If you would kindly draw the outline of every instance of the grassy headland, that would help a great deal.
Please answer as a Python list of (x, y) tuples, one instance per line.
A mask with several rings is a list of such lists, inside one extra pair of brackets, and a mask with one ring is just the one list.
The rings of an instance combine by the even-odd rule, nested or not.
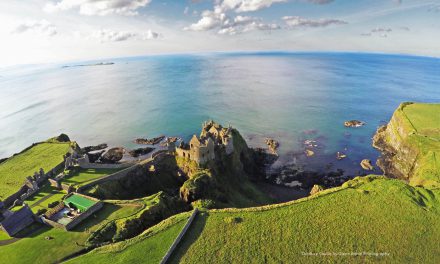
[(10, 195), (18, 191), (20, 187), (24, 184), (27, 176), (31, 176), (42, 168), (46, 172), (50, 170), (63, 161), (63, 157), (69, 150), (71, 143), (69, 142), (60, 142), (53, 141), (37, 144), (19, 154), (12, 157), (0, 164), (0, 199), (4, 199)]
[(440, 104), (407, 103), (402, 103), (394, 113), (392, 119), (387, 125), (380, 128), (374, 138), (374, 146), (383, 152), (383, 157), (379, 160), (378, 165), (384, 170), (386, 175), (398, 178), (406, 179), (412, 185), (424, 186), (430, 188), (436, 188), (440, 187)]

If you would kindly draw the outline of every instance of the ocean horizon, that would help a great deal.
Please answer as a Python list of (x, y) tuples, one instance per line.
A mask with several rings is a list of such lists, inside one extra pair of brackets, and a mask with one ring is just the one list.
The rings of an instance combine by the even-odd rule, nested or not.
[[(371, 145), (371, 138), (378, 127), (388, 121), (398, 105), (403, 101), (440, 102), (440, 75), (440, 58), (394, 54), (342, 52), (278, 52), (243, 52), (159, 55), (52, 64), (0, 68), (0, 95), (2, 102), (0, 109), (0, 157), (7, 157), (34, 143), (65, 132), (82, 146), (106, 142), (115, 146), (136, 147), (132, 140), (139, 137), (154, 137), (162, 134), (181, 137), (186, 140), (199, 131), (204, 120), (212, 119), (222, 124), (235, 126), (245, 137), (251, 146), (262, 146), (267, 136), (281, 141), (280, 153), (282, 162), (302, 162), (310, 167), (336, 163), (336, 167), (348, 170), (365, 158), (376, 160), (379, 154)], [(297, 159), (304, 150), (303, 142), (308, 139), (317, 141), (316, 157)], [(343, 121), (357, 119), (367, 122), (363, 128), (344, 128)], [(336, 161), (335, 156), (338, 151), (347, 153), (347, 160)], [(112, 65), (66, 67), (110, 61)]]

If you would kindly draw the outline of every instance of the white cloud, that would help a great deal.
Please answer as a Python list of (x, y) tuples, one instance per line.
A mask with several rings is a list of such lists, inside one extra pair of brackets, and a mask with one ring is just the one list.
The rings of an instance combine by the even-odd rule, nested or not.
[(142, 34), (142, 39), (146, 40), (150, 40), (157, 39), (161, 36), (159, 33), (151, 31), (152, 30), (148, 30), (146, 33)]
[(205, 31), (213, 29), (221, 26), (227, 18), (226, 14), (222, 12), (221, 11), (220, 9), (216, 9), (213, 11), (207, 10), (201, 13), (202, 18), (197, 22), (192, 24), (189, 27), (185, 27), (184, 30), (197, 31)]
[(227, 16), (219, 6), (216, 6), (213, 12), (208, 10), (202, 13), (202, 18), (196, 23), (184, 28), (184, 30), (195, 31), (206, 31), (216, 29), (218, 34), (227, 35), (234, 35), (255, 30), (273, 30), (280, 29), (280, 26), (274, 23), (270, 24), (263, 23), (261, 19), (253, 17), (247, 16), (237, 16), (233, 18)]
[(270, 7), (272, 4), (277, 3), (287, 2), (287, 0), (224, 0), (219, 6), (225, 10), (233, 10), (236, 12), (245, 12), (256, 11), (261, 9)]
[(223, 34), (234, 35), (255, 30), (259, 30), (263, 31), (268, 30), (276, 30), (281, 28), (279, 25), (274, 23), (270, 24), (263, 23), (261, 19), (253, 17), (245, 16), (238, 16), (231, 20), (227, 20), (222, 27), (218, 32), (218, 34)]
[[(219, 6), (224, 10), (233, 10), (238, 13), (243, 12), (249, 12), (256, 11), (262, 9), (267, 8), (277, 3), (284, 3), (289, 1), (287, 0), (222, 0), (224, 1), (218, 0)], [(332, 2), (335, 0), (303, 0), (315, 4), (327, 4)]]
[(43, 9), (47, 12), (53, 12), (69, 10), (74, 9), (78, 9), (80, 14), (87, 15), (98, 15), (102, 16), (111, 14), (130, 15), (137, 15), (137, 10), (148, 5), (152, 0), (59, 0), (61, 1), (47, 3)]
[(20, 34), (28, 32), (32, 32), (40, 34), (47, 36), (53, 36), (57, 34), (57, 27), (46, 20), (41, 20), (39, 21), (28, 21), (24, 23), (18, 25), (12, 32), (14, 34)]
[(316, 20), (308, 19), (297, 16), (284, 16), (282, 18), (286, 24), (289, 28), (308, 27), (324, 27), (332, 25), (338, 25), (349, 24), (345, 21), (344, 21), (336, 19), (320, 19)]
[(126, 31), (114, 31), (106, 29), (102, 29), (97, 31), (93, 32), (92, 37), (97, 39), (101, 41), (102, 42), (117, 42), (131, 40), (131, 39), (138, 40), (149, 40), (158, 39), (160, 36), (160, 34), (156, 32), (149, 30), (143, 33), (139, 33)]

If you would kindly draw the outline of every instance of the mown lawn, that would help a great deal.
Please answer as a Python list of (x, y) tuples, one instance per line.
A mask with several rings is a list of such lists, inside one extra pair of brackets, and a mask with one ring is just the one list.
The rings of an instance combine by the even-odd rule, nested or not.
[(40, 143), (20, 154), (12, 157), (0, 164), (0, 199), (4, 199), (18, 191), (20, 187), (24, 184), (27, 176), (31, 176), (42, 167), (47, 172), (63, 161), (63, 157), (68, 151), (70, 147), (70, 143)]
[[(43, 226), (40, 230), (28, 237), (22, 239), (12, 244), (4, 246), (0, 246), (0, 263), (6, 263), (10, 264), (19, 263), (53, 263), (57, 262), (63, 258), (84, 248), (84, 244), (90, 233), (97, 229), (100, 225), (112, 220), (131, 215), (138, 211), (142, 207), (134, 204), (123, 205), (106, 203), (102, 209), (87, 219), (73, 230), (67, 231), (60, 229)], [(50, 240), (44, 239), (48, 236), (54, 238)]]
[[(279, 206), (273, 206), (245, 209), (213, 210), (198, 216), (174, 256), (171, 263), (325, 263), (329, 262), (344, 263), (370, 263), (374, 262), (393, 263), (440, 263), (440, 213), (439, 204), (440, 190), (429, 191), (423, 188), (412, 187), (398, 180), (368, 177), (346, 184), (342, 187), (331, 190), (314, 197), (302, 199)], [(347, 254), (357, 253), (364, 254), (360, 256), (341, 256)], [(381, 253), (385, 256), (367, 256), (375, 253)], [(332, 254), (341, 254), (333, 257)]]
[(73, 186), (82, 185), (101, 178), (108, 175), (112, 174), (120, 170), (121, 169), (79, 169), (79, 170), (73, 173), (62, 180), (62, 183), (69, 184)]
[(130, 264), (143, 263), (159, 263), (175, 239), (183, 228), (190, 213), (182, 213), (184, 214), (177, 215), (149, 229), (144, 233), (134, 238), (124, 241), (96, 249), (84, 255), (66, 262), (69, 263), (101, 263), (105, 264), (110, 263), (119, 264), (132, 263)]

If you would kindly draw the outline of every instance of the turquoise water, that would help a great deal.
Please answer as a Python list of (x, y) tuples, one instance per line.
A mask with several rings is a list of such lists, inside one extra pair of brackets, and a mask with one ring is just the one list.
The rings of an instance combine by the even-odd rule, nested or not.
[[(137, 137), (152, 137), (160, 134), (175, 135), (187, 138), (194, 133), (198, 133), (202, 122), (211, 119), (236, 127), (247, 137), (254, 146), (261, 145), (265, 135), (280, 139), (282, 158), (287, 161), (303, 151), (302, 141), (307, 138), (318, 140), (317, 156), (307, 159), (310, 164), (334, 161), (336, 151), (345, 151), (349, 156), (341, 165), (357, 164), (363, 158), (375, 159), (378, 154), (371, 146), (371, 138), (378, 126), (389, 119), (400, 102), (407, 101), (440, 102), (440, 60), (435, 58), (369, 54), (337, 53), (278, 53), (238, 54), (229, 54), (153, 56), (110, 60), (115, 65), (64, 68), (60, 65), (49, 65), (8, 68), (0, 70), (0, 157), (5, 157), (21, 150), (33, 142), (43, 140), (63, 132), (83, 145), (106, 142), (112, 144), (133, 147), (132, 140)], [(350, 119), (359, 119), (367, 122), (367, 126), (357, 129), (345, 129), (342, 122)]]

